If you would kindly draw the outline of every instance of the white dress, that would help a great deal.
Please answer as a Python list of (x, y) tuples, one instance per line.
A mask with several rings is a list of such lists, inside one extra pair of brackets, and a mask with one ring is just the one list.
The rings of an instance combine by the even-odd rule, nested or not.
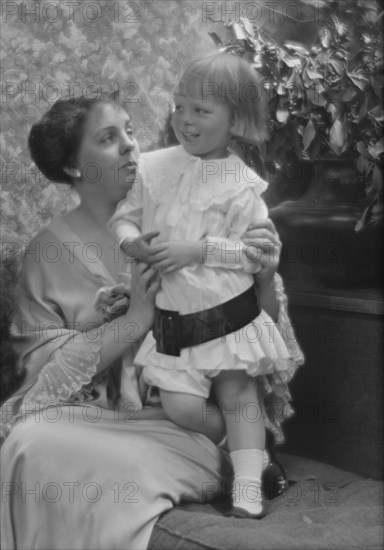
[[(151, 242), (186, 240), (193, 241), (205, 240), (206, 255), (204, 264), (195, 264), (163, 276), (156, 301), (158, 308), (177, 311), (182, 315), (214, 307), (240, 295), (255, 284), (250, 271), (254, 265), (247, 260), (246, 249), (240, 238), (256, 220), (268, 218), (267, 207), (260, 196), (268, 184), (232, 153), (228, 158), (204, 161), (185, 152), (181, 145), (141, 155), (140, 164), (141, 179), (135, 184), (117, 210), (110, 223), (120, 242), (125, 238), (133, 240), (143, 233), (157, 230), (161, 234)], [(151, 332), (147, 335), (135, 359), (135, 363), (144, 367), (144, 376), (147, 383), (171, 391), (178, 391), (208, 397), (210, 388), (210, 379), (223, 370), (244, 370), (251, 376), (269, 377), (270, 391), (276, 391), (272, 388), (282, 382), (285, 386), (303, 357), (290, 331), (288, 338), (284, 338), (283, 331), (275, 330), (276, 324), (263, 309), (252, 323), (224, 337), (181, 350), (180, 358), (156, 352), (156, 343)]]

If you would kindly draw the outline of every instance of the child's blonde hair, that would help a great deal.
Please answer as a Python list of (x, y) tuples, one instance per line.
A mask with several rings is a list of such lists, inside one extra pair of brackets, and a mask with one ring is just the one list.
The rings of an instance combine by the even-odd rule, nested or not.
[(233, 137), (251, 142), (259, 143), (266, 139), (266, 113), (265, 90), (263, 89), (260, 76), (247, 61), (238, 56), (225, 53), (217, 52), (192, 61), (184, 71), (174, 93), (185, 95), (199, 96), (204, 101), (215, 100), (227, 105), (230, 109), (234, 124), (232, 132)]

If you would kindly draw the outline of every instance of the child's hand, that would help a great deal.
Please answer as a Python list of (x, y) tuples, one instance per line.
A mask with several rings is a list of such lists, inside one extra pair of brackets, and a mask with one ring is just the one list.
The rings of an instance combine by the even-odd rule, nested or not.
[(152, 246), (148, 261), (153, 267), (166, 274), (180, 269), (194, 263), (202, 263), (202, 252), (203, 254), (202, 243), (199, 241), (172, 241), (168, 242), (164, 242), (160, 244)]
[(151, 240), (159, 235), (159, 232), (153, 231), (142, 235), (132, 241), (128, 239), (124, 240), (121, 245), (122, 250), (130, 257), (134, 260), (143, 262), (150, 263), (151, 243), (150, 245)]

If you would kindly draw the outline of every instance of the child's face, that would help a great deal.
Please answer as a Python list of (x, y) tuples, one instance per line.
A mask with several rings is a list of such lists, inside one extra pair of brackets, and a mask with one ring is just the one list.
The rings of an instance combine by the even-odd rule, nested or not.
[(172, 120), (172, 125), (178, 140), (185, 150), (190, 154), (205, 160), (220, 158), (225, 158), (228, 154), (227, 148), (231, 135), (230, 131), (232, 126), (230, 111), (226, 104), (211, 98), (207, 99), (198, 94), (194, 95), (186, 95), (179, 93), (174, 93), (174, 100), (175, 107)]

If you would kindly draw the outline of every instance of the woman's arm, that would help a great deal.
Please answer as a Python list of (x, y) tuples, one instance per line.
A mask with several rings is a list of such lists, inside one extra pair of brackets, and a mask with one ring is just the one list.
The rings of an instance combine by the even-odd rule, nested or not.
[[(103, 322), (104, 316), (92, 308), (92, 292), (94, 280), (89, 289), (80, 266), (77, 270), (74, 264), (66, 262), (50, 265), (46, 262), (29, 260), (24, 270), (19, 299), (20, 305), (15, 325), (14, 344), (20, 358), (20, 365), (27, 370), (26, 385), (33, 383), (33, 398), (39, 402), (64, 402), (91, 382), (94, 375), (107, 368), (120, 357), (142, 336), (148, 331), (153, 321), (155, 295), (159, 284), (154, 270), (143, 264), (133, 266), (131, 306), (127, 313), (107, 323)], [(82, 322), (71, 322), (75, 315), (87, 318)], [(55, 296), (57, 301), (53, 302), (47, 296)], [(71, 296), (71, 283), (74, 296)], [(53, 283), (53, 290), (48, 284)]]
[(248, 256), (250, 261), (254, 260), (255, 271), (254, 272), (255, 285), (258, 291), (259, 301), (262, 308), (277, 322), (280, 307), (280, 303), (277, 297), (275, 276), (279, 264), (281, 251), (281, 242), (279, 236), (273, 223), (269, 218), (258, 222), (254, 222), (253, 226), (247, 232), (243, 237), (243, 241), (249, 246), (248, 251)]
[[(159, 288), (159, 279), (155, 270), (144, 263), (134, 263), (132, 267), (132, 277), (130, 306), (126, 314), (103, 326), (102, 334), (100, 337), (100, 361), (98, 365), (97, 372), (102, 371), (123, 355), (127, 350), (131, 346), (147, 333), (153, 324), (154, 316), (154, 306), (156, 293)], [(97, 338), (97, 334), (101, 332), (98, 328), (94, 328), (94, 335), (88, 332), (88, 339)]]
[(276, 322), (277, 322), (280, 306), (276, 293), (276, 288), (274, 278), (273, 278), (268, 282), (265, 280), (260, 281), (260, 280), (256, 274), (255, 279), (255, 285), (258, 291), (258, 299), (260, 307), (269, 314), (270, 317)]

